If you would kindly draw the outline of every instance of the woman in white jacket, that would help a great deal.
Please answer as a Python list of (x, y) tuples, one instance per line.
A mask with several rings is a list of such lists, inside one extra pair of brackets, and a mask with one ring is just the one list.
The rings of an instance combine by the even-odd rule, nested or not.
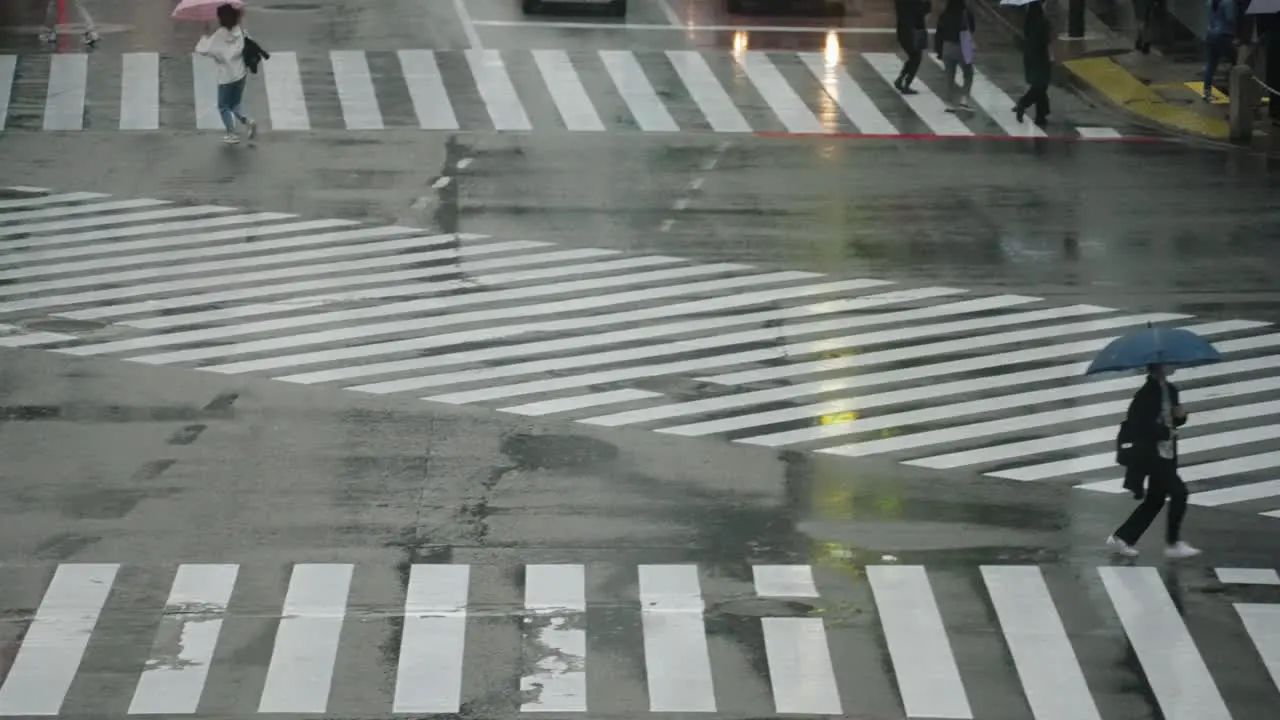
[(256, 123), (241, 112), (241, 105), (248, 72), (243, 56), (246, 36), (239, 24), (240, 12), (229, 3), (217, 7), (216, 13), (220, 27), (210, 35), (202, 37), (195, 48), (196, 53), (214, 59), (217, 69), (217, 108), (227, 132), (223, 142), (235, 144), (241, 141), (237, 131), (237, 120), (247, 129), (247, 137), (251, 139), (256, 134)]

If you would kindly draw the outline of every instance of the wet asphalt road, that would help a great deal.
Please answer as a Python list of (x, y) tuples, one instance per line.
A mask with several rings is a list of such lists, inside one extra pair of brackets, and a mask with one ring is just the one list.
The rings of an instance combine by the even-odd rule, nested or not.
[[(740, 717), (827, 714), (861, 718), (972, 717), (992, 720), (1173, 717), (1266, 719), (1280, 695), (1259, 654), (1280, 652), (1232, 603), (1280, 604), (1280, 586), (1219, 581), (1215, 568), (1280, 568), (1274, 501), (1192, 508), (1185, 533), (1207, 556), (1178, 564), (1157, 559), (1161, 524), (1152, 528), (1137, 568), (1103, 583), (1114, 562), (1099, 545), (1133, 502), (1123, 496), (1073, 491), (1070, 482), (1027, 483), (905, 465), (894, 456), (844, 457), (789, 448), (668, 434), (574, 422), (615, 408), (540, 417), (493, 411), (511, 403), (421, 403), (413, 393), (376, 395), (189, 368), (242, 359), (216, 357), (170, 367), (34, 349), (0, 349), (0, 515), (0, 713), (120, 716), (163, 700), (171, 713), (224, 717), (275, 711), (310, 717), (388, 717), (392, 712), (494, 718), (547, 709), (559, 716), (643, 717), (660, 710)], [(1125, 312), (1188, 313), (1198, 322), (1280, 320), (1275, 177), (1263, 161), (1184, 143), (992, 139), (994, 121), (966, 120), (979, 138), (939, 139), (892, 96), (875, 96), (902, 138), (787, 138), (760, 98), (732, 91), (756, 133), (721, 133), (693, 122), (695, 102), (665, 94), (682, 133), (546, 128), (556, 106), (520, 83), (531, 49), (566, 49), (576, 64), (600, 50), (630, 49), (650, 73), (666, 50), (697, 49), (722, 77), (741, 24), (822, 25), (823, 20), (729, 17), (712, 2), (631, 2), (630, 29), (524, 26), (513, 1), (423, 2), (256, 3), (251, 28), (275, 50), (298, 51), (313, 130), (267, 133), (254, 145), (226, 149), (193, 128), (117, 131), (120, 70), (106, 59), (127, 51), (181, 60), (196, 35), (160, 20), (167, 2), (97, 8), (105, 39), (91, 58), (86, 130), (56, 133), (39, 130), (39, 101), (10, 108), (17, 130), (0, 134), (2, 183), (205, 204), (554, 244), (553, 249), (671, 256), (694, 263), (744, 263), (757, 272), (811, 271), (831, 282), (859, 278), (1040, 298), (1050, 308), (1088, 302)], [(380, 53), (431, 47), (448, 79), (476, 42), (501, 52), (531, 117), (533, 132), (353, 130), (341, 125), (337, 94), (311, 94), (311, 72), (330, 50), (364, 50), (377, 76)], [(0, 322), (83, 337), (51, 348), (164, 336), (137, 329), (168, 314), (138, 310), (140, 323), (65, 324), (61, 309), (9, 311)], [(98, 277), (88, 268), (45, 255), (6, 264), (82, 290), (127, 292), (137, 281)], [(1146, 137), (1122, 116), (1060, 91), (1054, 136), (1093, 126)], [(867, 0), (840, 40), (848, 54), (891, 51), (886, 10)], [(698, 372), (583, 388), (595, 392), (659, 392), (682, 401), (709, 397)], [(751, 49), (824, 52), (827, 32), (750, 32)], [(1018, 63), (1003, 39), (991, 38), (980, 70), (1007, 93), (1018, 86)], [(27, 13), (0, 34), (3, 52), (39, 57)], [(558, 639), (525, 611), (550, 596), (555, 620), (587, 633)], [(89, 628), (31, 622), (41, 602), (96, 620)], [(778, 589), (750, 571), (757, 564), (798, 566), (802, 582)], [(1059, 410), (1082, 431), (1089, 416), (1079, 398), (1029, 408)], [(182, 280), (184, 258), (103, 264), (105, 268), (170, 268)], [(1215, 462), (1274, 450), (1261, 442), (1207, 452)], [(155, 326), (193, 332), (236, 324), (222, 318)], [(535, 581), (544, 564), (582, 566), (557, 582)], [(722, 27), (705, 33), (657, 29), (674, 18)], [(678, 640), (699, 635), (694, 600), (705, 605), (707, 649)], [(821, 645), (809, 626), (768, 627), (774, 618), (821, 619)], [(684, 607), (665, 632), (644, 607)], [(1259, 412), (1225, 424), (1232, 430), (1275, 427)], [(1013, 566), (1033, 574), (998, 582), (982, 565)], [(4, 303), (24, 301), (23, 282), (4, 275)], [(431, 563), (468, 567), (469, 578), (427, 574)], [(1274, 370), (1259, 343), (1249, 383)], [(197, 636), (191, 620), (222, 619), (221, 634)], [(197, 575), (201, 563), (232, 565), (237, 576)], [(617, 22), (576, 10), (551, 22)], [(40, 61), (22, 61), (28, 88), (40, 86)], [(217, 313), (237, 305), (194, 300), (187, 309)], [(803, 430), (807, 423), (757, 424), (760, 433)], [(1051, 439), (1058, 430), (1030, 427), (1015, 440)], [(485, 112), (455, 99), (460, 125)], [(799, 69), (779, 61), (789, 84), (805, 93)], [(1223, 335), (1246, 343), (1263, 329), (1236, 327)], [(1246, 400), (1271, 403), (1278, 390), (1262, 384)], [(926, 413), (941, 401), (916, 400), (899, 409)], [(415, 624), (406, 603), (443, 621)], [(376, 85), (389, 128), (396, 107)], [(664, 658), (688, 681), (663, 680)], [(1140, 604), (1145, 624), (1126, 613), (1126, 598)], [(300, 350), (351, 349), (352, 339)], [(245, 360), (274, 362), (277, 352), (255, 351)], [(29, 251), (37, 234), (8, 236)], [(197, 340), (160, 351), (218, 346)], [(942, 430), (938, 417), (907, 429)], [(310, 583), (293, 565), (315, 562)], [(1268, 481), (1266, 463), (1243, 479)], [(334, 307), (370, 307), (352, 295)], [(266, 116), (261, 87), (248, 96)], [(1231, 400), (1200, 406), (1229, 412)]]

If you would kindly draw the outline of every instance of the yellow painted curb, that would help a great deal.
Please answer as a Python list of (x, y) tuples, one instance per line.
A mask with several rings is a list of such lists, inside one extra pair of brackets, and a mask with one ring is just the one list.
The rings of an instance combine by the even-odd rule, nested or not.
[(1229, 129), (1225, 120), (1208, 117), (1196, 112), (1169, 104), (1150, 88), (1110, 58), (1099, 57), (1067, 61), (1063, 64), (1078, 77), (1106, 96), (1114, 103), (1142, 117), (1165, 126), (1217, 139), (1228, 139)]

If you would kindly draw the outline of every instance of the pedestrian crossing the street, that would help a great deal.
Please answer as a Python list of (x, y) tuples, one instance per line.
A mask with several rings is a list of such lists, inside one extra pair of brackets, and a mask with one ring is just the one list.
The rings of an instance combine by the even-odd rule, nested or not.
[(398, 569), (338, 563), (302, 563), (283, 568), (225, 563), (158, 567), (86, 562), (0, 568), (0, 716), (99, 716), (296, 714), (371, 717), (482, 712), (487, 718), (546, 713), (622, 716), (673, 712), (748, 717), (783, 715), (934, 718), (1024, 717), (1039, 720), (1082, 720), (1147, 715), (1204, 720), (1247, 720), (1280, 699), (1280, 603), (1232, 601), (1243, 589), (1253, 599), (1280, 587), (1280, 575), (1268, 568), (1222, 568), (1215, 571), (1226, 592), (1181, 614), (1155, 567), (1111, 566), (1083, 569), (1026, 565), (949, 566), (869, 565), (861, 573), (839, 565), (766, 565), (624, 564), (599, 563), (526, 565), (408, 564)]
[[(821, 53), (694, 51), (637, 52), (625, 50), (438, 51), (407, 49), (397, 51), (334, 50), (326, 53), (275, 51), (246, 87), (246, 109), (260, 119), (262, 128), (284, 132), (321, 130), (554, 131), (597, 133), (610, 131), (817, 134), (853, 134), (875, 136), (983, 136), (1044, 137), (1046, 132), (1030, 122), (1019, 122), (1011, 109), (1021, 87), (1003, 87), (980, 68), (975, 72), (972, 112), (947, 112), (941, 68), (927, 63), (909, 97), (892, 88), (903, 60), (893, 53), (851, 53), (836, 61)], [(0, 55), (0, 130), (97, 131), (217, 130), (223, 128), (215, 106), (216, 72), (209, 58), (141, 53)], [(1050, 133), (1092, 140), (1121, 138), (1116, 128), (1068, 124)]]
[(182, 368), (456, 405), (475, 405), (518, 416), (555, 418), (599, 428), (640, 428), (674, 438), (716, 438), (746, 446), (801, 450), (846, 457), (887, 457), (945, 478), (977, 473), (1014, 483), (1060, 482), (1099, 493), (1122, 493), (1114, 458), (1114, 433), (1140, 380), (1133, 376), (1083, 378), (1088, 359), (1115, 336), (1152, 322), (1186, 327), (1213, 341), (1226, 361), (1176, 375), (1193, 415), (1180, 440), (1180, 463), (1194, 504), (1280, 517), (1280, 340), (1267, 321), (1132, 311), (1090, 304), (1063, 305), (1020, 294), (981, 296), (948, 286), (901, 286), (876, 278), (838, 278), (811, 272), (759, 269), (740, 263), (698, 263), (668, 255), (631, 255), (612, 250), (470, 234), (437, 235), (417, 229), (206, 205), (25, 189), (0, 202), (0, 345)]

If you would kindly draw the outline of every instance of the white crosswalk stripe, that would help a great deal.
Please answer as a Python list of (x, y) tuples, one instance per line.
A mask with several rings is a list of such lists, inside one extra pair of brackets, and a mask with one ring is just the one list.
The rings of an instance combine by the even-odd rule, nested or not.
[[(1274, 518), (1280, 506), (1280, 399), (1280, 335), (1263, 322), (1053, 303), (1023, 295), (974, 296), (951, 286), (900, 287), (876, 278), (833, 278), (810, 272), (764, 271), (739, 263), (693, 263), (681, 258), (468, 234), (431, 235), (417, 229), (263, 212), (27, 188), (7, 190), (0, 211), (0, 346), (195, 368), (219, 374), (257, 374), (295, 384), (336, 386), (368, 394), (407, 394), (437, 402), (480, 405), (519, 416), (553, 416), (600, 427), (638, 426), (667, 435), (727, 437), (733, 443), (854, 457), (887, 456), (912, 466), (1032, 482), (1060, 482), (1097, 492), (1122, 492), (1114, 462), (1114, 432), (1139, 381), (1133, 377), (1084, 378), (1088, 358), (1115, 336), (1149, 322), (1181, 325), (1213, 341), (1226, 360), (1177, 375), (1193, 414), (1179, 445), (1193, 505), (1236, 508)], [(84, 331), (25, 331), (32, 319), (83, 322)]]
[[(246, 112), (261, 119), (261, 129), (282, 132), (317, 130), (385, 131), (414, 130), (533, 132), (678, 132), (828, 134), (1042, 137), (1046, 133), (1031, 123), (1019, 123), (1010, 110), (1017, 87), (1000, 87), (989, 73), (976, 72), (973, 96), (979, 111), (961, 116), (947, 112), (939, 97), (945, 82), (936, 63), (927, 64), (914, 86), (921, 94), (904, 97), (891, 88), (902, 59), (891, 53), (846, 53), (839, 63), (815, 52), (686, 50), (573, 52), (562, 50), (342, 50), (302, 52), (273, 48), (271, 57), (248, 81)], [(170, 58), (150, 51), (119, 54), (0, 55), (0, 130), (97, 131), (218, 130), (224, 128), (216, 108), (216, 70), (211, 59), (201, 56)], [(1115, 140), (1126, 135), (1115, 128), (1068, 125), (1061, 132), (1082, 140)], [(169, 74), (170, 59), (191, 69)]]
[[(27, 627), (0, 654), (0, 716), (82, 716), (111, 709), (118, 716), (222, 716), (251, 713), (352, 714), (372, 718), (411, 714), (456, 714), (482, 700), (491, 713), (617, 714), (750, 712), (753, 717), (809, 715), (897, 716), (965, 719), (992, 716), (986, 690), (1003, 685), (1025, 700), (1033, 720), (1085, 720), (1123, 716), (1127, 695), (1155, 698), (1163, 717), (1229, 719), (1228, 702), (1254, 710), (1274, 705), (1280, 684), (1280, 604), (1203, 602), (1180, 613), (1155, 568), (1103, 566), (1091, 569), (1028, 565), (979, 566), (872, 565), (848, 577), (828, 565), (755, 565), (733, 572), (691, 564), (621, 564), (596, 562), (516, 565), (411, 564), (404, 582), (379, 567), (336, 563), (301, 563), (289, 567), (191, 563), (137, 574), (119, 563), (0, 567), (0, 614)], [(371, 690), (350, 673), (366, 642), (387, 648), (395, 680)], [(1223, 583), (1277, 584), (1274, 568), (1218, 568)], [(851, 591), (874, 599), (851, 634), (835, 617)], [(1217, 668), (1271, 679), (1275, 687), (1217, 683)], [(720, 637), (726, 619), (734, 625), (733, 652), (761, 658), (762, 665), (736, 665)], [(1133, 671), (1081, 664), (1088, 657), (1137, 655)], [(997, 637), (1005, 663), (975, 662), (973, 648)], [(993, 615), (969, 617), (958, 626), (951, 606), (974, 602), (993, 606)], [(878, 663), (848, 668), (842, 658), (880, 658)], [(735, 610), (754, 599), (765, 612), (740, 615)], [(38, 586), (46, 588), (33, 601), (14, 589)], [(485, 633), (496, 624), (520, 629), (514, 635)], [(241, 656), (265, 652), (269, 662), (244, 663)], [(123, 641), (145, 645), (144, 652), (121, 652)], [(875, 688), (883, 683), (897, 688), (878, 697)], [(93, 683), (76, 682), (83, 673), (94, 673)]]

